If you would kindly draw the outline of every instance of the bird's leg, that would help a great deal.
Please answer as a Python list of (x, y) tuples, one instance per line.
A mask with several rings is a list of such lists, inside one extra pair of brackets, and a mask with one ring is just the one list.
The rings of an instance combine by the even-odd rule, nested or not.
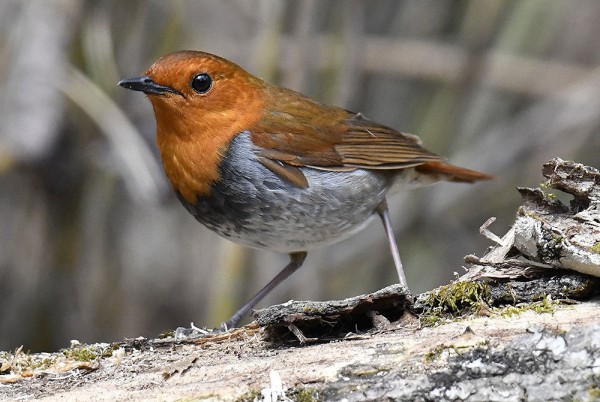
[(390, 219), (388, 205), (385, 199), (378, 205), (377, 209), (376, 209), (382, 221), (386, 234), (395, 265), (399, 278), (399, 283), (408, 290), (409, 288), (406, 279), (402, 263), (400, 257), (397, 245), (392, 227)]
[(307, 254), (306, 252), (297, 252), (293, 253), (290, 253), (290, 261), (286, 267), (281, 271), (266, 285), (238, 310), (235, 312), (229, 320), (221, 324), (221, 330), (227, 330), (236, 327), (240, 320), (259, 302), (279, 284), (282, 282), (302, 266)]

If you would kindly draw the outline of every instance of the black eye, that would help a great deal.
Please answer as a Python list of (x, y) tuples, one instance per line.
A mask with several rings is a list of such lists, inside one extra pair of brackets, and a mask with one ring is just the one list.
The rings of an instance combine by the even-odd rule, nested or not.
[(191, 84), (192, 88), (198, 93), (203, 94), (209, 91), (212, 85), (212, 80), (210, 76), (206, 73), (201, 73), (193, 77)]

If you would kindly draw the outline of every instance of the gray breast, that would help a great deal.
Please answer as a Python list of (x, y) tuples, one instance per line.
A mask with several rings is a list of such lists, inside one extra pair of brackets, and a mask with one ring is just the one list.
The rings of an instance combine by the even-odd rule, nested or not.
[(346, 172), (334, 172), (302, 167), (309, 184), (308, 188), (302, 189), (280, 178), (256, 160), (255, 149), (248, 132), (242, 132), (234, 138), (219, 168), (221, 180), (212, 186), (211, 197), (201, 197), (195, 205), (191, 205), (180, 198), (188, 210), (204, 225), (226, 238), (249, 246), (282, 252), (303, 251), (342, 240), (361, 228), (373, 214), (376, 207), (384, 198), (390, 182), (390, 177), (384, 173), (359, 169)]

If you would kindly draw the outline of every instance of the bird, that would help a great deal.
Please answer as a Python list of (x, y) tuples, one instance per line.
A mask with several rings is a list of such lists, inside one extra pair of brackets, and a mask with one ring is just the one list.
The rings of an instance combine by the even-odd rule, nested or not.
[(302, 266), (308, 251), (338, 242), (361, 230), (375, 216), (380, 216), (401, 286), (408, 287), (390, 219), (387, 196), (391, 189), (402, 189), (431, 183), (441, 180), (470, 183), (490, 179), (490, 175), (450, 164), (442, 157), (424, 148), (418, 136), (398, 131), (369, 119), (362, 114), (317, 102), (295, 91), (271, 84), (253, 75), (229, 60), (206, 52), (186, 50), (174, 52), (161, 57), (140, 76), (117, 82), (122, 88), (145, 93), (153, 108), (156, 121), (156, 140), (165, 173), (180, 202), (199, 222), (226, 239), (254, 248), (289, 254), (290, 261), (275, 277), (220, 326), (225, 330), (236, 327), (242, 318), (274, 288)]

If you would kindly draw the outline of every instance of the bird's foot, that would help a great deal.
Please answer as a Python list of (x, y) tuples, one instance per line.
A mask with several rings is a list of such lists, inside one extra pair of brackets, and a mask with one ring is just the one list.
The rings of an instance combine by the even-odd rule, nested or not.
[(188, 340), (207, 336), (212, 332), (206, 328), (202, 328), (195, 326), (192, 321), (190, 328), (178, 327), (174, 332), (173, 337), (177, 340)]

